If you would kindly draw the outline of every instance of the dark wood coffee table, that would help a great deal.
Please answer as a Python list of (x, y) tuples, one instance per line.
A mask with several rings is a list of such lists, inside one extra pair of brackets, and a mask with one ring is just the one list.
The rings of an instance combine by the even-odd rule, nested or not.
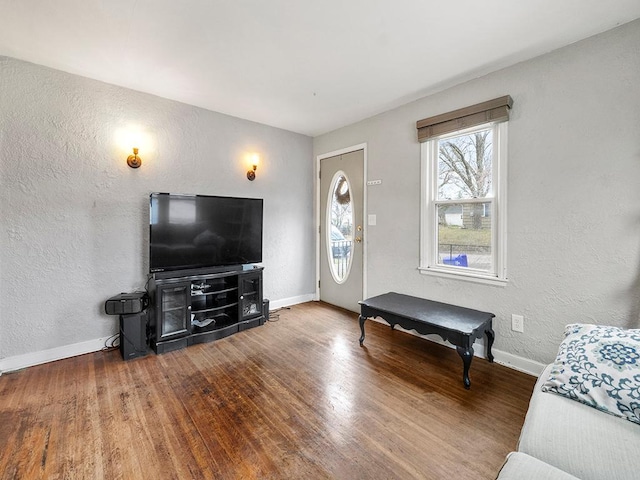
[(463, 362), (463, 382), (465, 388), (470, 389), (469, 371), (474, 352), (472, 345), (476, 339), (486, 335), (487, 339), (486, 354), (489, 362), (493, 362), (491, 348), (494, 341), (494, 333), (492, 329), (492, 321), (494, 314), (392, 292), (362, 300), (359, 320), (361, 335), (359, 342), (362, 347), (365, 337), (364, 325), (367, 318), (381, 317), (389, 323), (393, 329), (396, 324), (408, 330), (414, 330), (421, 334), (438, 334), (442, 339), (455, 345), (458, 353), (461, 357)]

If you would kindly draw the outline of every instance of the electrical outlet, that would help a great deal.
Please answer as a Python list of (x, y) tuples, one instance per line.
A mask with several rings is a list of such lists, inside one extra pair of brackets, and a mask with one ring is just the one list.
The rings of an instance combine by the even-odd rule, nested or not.
[(512, 314), (512, 330), (514, 331), (523, 333), (524, 329), (524, 317), (521, 315)]

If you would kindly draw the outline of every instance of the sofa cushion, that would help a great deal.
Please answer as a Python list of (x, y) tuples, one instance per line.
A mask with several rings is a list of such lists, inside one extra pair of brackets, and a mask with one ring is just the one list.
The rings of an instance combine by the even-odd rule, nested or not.
[(541, 387), (548, 377), (551, 369), (551, 364), (543, 372), (536, 383), (519, 441), (518, 450), (584, 480), (637, 480), (640, 476), (640, 426), (621, 418), (603, 413), (593, 408), (559, 395), (542, 391)]
[(567, 473), (526, 454), (519, 452), (512, 452), (507, 456), (507, 460), (503, 466), (496, 480), (507, 480), (511, 479), (516, 480), (579, 480), (574, 476)]
[(640, 330), (625, 330), (614, 327), (583, 324), (573, 324), (566, 327), (564, 340), (561, 344), (558, 355), (548, 378), (541, 388), (545, 391), (553, 392), (584, 404), (640, 424)]

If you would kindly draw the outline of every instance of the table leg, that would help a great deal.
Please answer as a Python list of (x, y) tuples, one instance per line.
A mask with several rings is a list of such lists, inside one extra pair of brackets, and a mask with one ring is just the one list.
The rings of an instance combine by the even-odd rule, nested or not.
[(460, 347), (456, 347), (458, 353), (461, 357), (463, 361), (463, 381), (465, 389), (469, 389), (470, 387), (469, 371), (474, 352), (472, 346), (464, 347)]
[(361, 315), (359, 317), (359, 323), (361, 331), (361, 336), (359, 339), (360, 346), (363, 346), (363, 344), (365, 337), (365, 331), (364, 326), (365, 322), (368, 318)]
[(485, 331), (485, 333), (487, 337), (487, 357), (490, 363), (494, 361), (494, 357), (491, 351), (492, 346), (494, 342), (495, 335), (491, 325), (490, 323)]

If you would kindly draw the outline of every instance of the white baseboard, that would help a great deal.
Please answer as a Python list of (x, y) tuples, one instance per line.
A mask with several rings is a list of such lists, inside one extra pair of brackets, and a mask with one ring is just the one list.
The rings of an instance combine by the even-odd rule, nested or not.
[(105, 348), (106, 341), (113, 337), (111, 336), (78, 343), (30, 353), (0, 359), (0, 374), (18, 370), (29, 367), (89, 353), (95, 352)]
[(538, 377), (547, 365), (542, 363), (514, 355), (510, 353), (493, 349), (494, 357), (495, 362), (513, 369)]
[[(492, 353), (494, 357), (494, 362), (536, 377), (540, 375), (546, 366), (545, 364), (514, 355), (513, 354), (492, 348)], [(394, 328), (402, 331), (451, 348), (457, 348), (448, 342), (443, 341), (437, 334), (427, 336), (419, 334), (414, 331), (405, 330), (397, 324)], [(474, 356), (486, 358), (486, 352), (484, 342), (473, 343)], [(375, 319), (368, 319), (387, 325), (389, 324), (385, 321), (377, 318)]]
[(315, 298), (315, 294), (307, 294), (305, 295), (297, 296), (279, 300), (271, 301), (269, 306), (270, 310), (276, 310), (276, 309), (290, 306), (302, 303), (313, 301)]

